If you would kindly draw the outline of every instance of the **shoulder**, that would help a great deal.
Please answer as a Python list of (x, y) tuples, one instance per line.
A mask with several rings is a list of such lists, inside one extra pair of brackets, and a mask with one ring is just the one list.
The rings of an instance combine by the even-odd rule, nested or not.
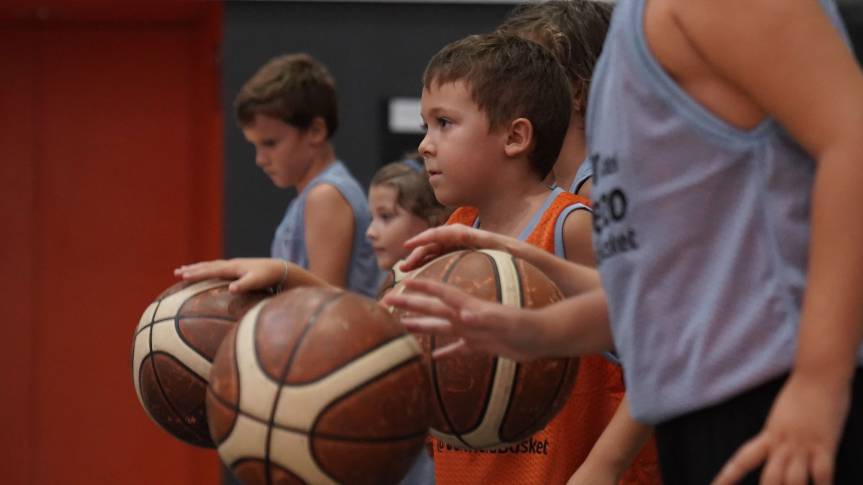
[(353, 211), (352, 207), (339, 189), (332, 185), (327, 183), (323, 183), (315, 186), (310, 189), (307, 194), (307, 200), (305, 206), (305, 213), (307, 220), (307, 224), (319, 221), (336, 222), (349, 218), (353, 219)]

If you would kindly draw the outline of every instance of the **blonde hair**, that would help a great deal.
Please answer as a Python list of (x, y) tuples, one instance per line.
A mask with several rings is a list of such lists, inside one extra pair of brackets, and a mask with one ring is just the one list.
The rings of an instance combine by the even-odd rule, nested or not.
[(391, 163), (382, 167), (376, 172), (371, 181), (370, 186), (387, 186), (396, 190), (396, 200), (397, 204), (428, 223), (430, 227), (438, 226), (446, 221), (451, 211), (438, 202), (430, 185), (420, 157), (415, 155), (404, 161)]

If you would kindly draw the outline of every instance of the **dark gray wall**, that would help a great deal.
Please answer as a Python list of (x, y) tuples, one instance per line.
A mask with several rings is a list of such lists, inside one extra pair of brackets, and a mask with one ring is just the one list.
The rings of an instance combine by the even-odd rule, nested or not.
[(513, 6), (502, 4), (432, 4), (296, 2), (229, 2), (226, 7), (223, 49), (223, 103), (225, 110), (225, 155), (226, 159), (225, 206), (225, 256), (261, 256), (269, 254), (270, 239), (293, 193), (276, 189), (254, 164), (252, 147), (245, 142), (233, 119), (231, 103), (240, 86), (265, 62), (278, 54), (300, 51), (308, 52), (328, 66), (336, 79), (340, 97), (341, 125), (334, 139), (337, 155), (345, 161), (363, 185), (367, 185), (376, 168), (389, 161), (383, 147), (386, 118), (385, 99), (396, 96), (419, 97), (421, 87), (420, 78), (426, 63), (434, 53), (447, 43), (470, 34), (492, 30)]
[[(385, 100), (395, 96), (417, 97), (420, 93), (420, 76), (428, 59), (445, 44), (469, 34), (492, 30), (513, 6), (506, 4), (449, 4), (298, 2), (247, 2), (228, 2), (226, 9), (223, 48), (223, 103), (225, 110), (225, 250), (226, 256), (268, 256), (270, 239), (293, 193), (276, 189), (254, 164), (252, 148), (243, 139), (233, 120), (231, 103), (240, 86), (262, 64), (272, 57), (287, 52), (306, 51), (328, 65), (338, 83), (342, 123), (334, 139), (337, 154), (346, 162), (365, 187), (377, 167), (392, 160), (392, 149), (385, 146)], [(855, 0), (839, 4), (859, 56), (863, 53), (863, 2)]]

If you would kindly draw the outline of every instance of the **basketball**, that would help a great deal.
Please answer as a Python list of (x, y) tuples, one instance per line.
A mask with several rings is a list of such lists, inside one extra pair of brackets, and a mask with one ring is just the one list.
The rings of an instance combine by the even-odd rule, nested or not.
[(396, 264), (385, 273), (381, 284), (378, 291), (378, 299), (382, 298), (399, 282), (409, 276), (409, 273), (400, 270), (399, 267), (405, 260), (399, 260)]
[[(522, 441), (545, 427), (562, 407), (568, 398), (575, 382), (579, 362), (577, 358), (549, 358), (523, 362), (476, 352), (466, 352), (431, 361), (432, 409), (431, 433), (443, 442), (459, 448), (476, 449), (500, 448)], [(493, 250), (463, 250), (441, 256), (412, 273), (408, 278), (429, 278), (455, 286), (478, 298), (526, 308), (542, 307), (562, 299), (562, 295), (552, 281), (534, 266), (505, 252)], [(455, 337), (417, 336), (426, 355), (453, 342)], [(393, 291), (404, 291), (403, 284), (397, 284)], [(401, 310), (396, 310), (396, 316), (402, 316)]]
[(133, 383), (140, 402), (150, 418), (176, 438), (196, 446), (213, 447), (206, 420), (205, 395), (212, 360), (223, 338), (249, 308), (271, 294), (264, 292), (233, 294), (228, 291), (228, 280), (207, 280), (194, 283), (177, 283), (158, 296), (145, 310), (135, 331), (131, 356)]
[(299, 287), (254, 306), (224, 341), (215, 358), (207, 394), (207, 408), (210, 430), (224, 464), (244, 483), (386, 484), (399, 482), (423, 448), (429, 425), (429, 390), (428, 373), (415, 340), (377, 301), (351, 293), (332, 289)]

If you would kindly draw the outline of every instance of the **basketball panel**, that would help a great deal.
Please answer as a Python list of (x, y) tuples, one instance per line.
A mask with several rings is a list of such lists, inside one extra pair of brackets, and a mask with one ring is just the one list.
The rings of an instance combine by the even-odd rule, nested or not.
[(340, 291), (317, 288), (302, 287), (288, 291), (270, 299), (260, 310), (255, 327), (254, 342), (257, 358), (264, 373), (275, 382), (282, 382), (289, 363), (293, 359), (296, 348), (307, 331), (309, 325), (314, 325), (317, 317), (326, 304), (344, 294)]
[(419, 357), (393, 369), (384, 375), (364, 384), (347, 395), (332, 403), (322, 411), (315, 425), (314, 434), (336, 436), (347, 439), (383, 439), (427, 434), (429, 419), (428, 386), (428, 373)]
[(419, 453), (424, 451), (425, 436), (399, 441), (362, 442), (335, 440), (330, 440), (315, 436), (312, 440), (313, 453), (319, 466), (335, 479), (338, 483), (378, 485), (397, 484), (407, 473)]
[[(205, 447), (214, 447), (209, 435), (203, 407), (204, 394), (201, 390), (206, 386), (198, 377), (169, 356), (162, 354), (152, 354), (143, 360), (140, 372), (141, 393), (144, 406), (151, 418), (164, 429), (174, 436), (193, 445)], [(192, 403), (195, 399), (199, 399), (199, 407)], [(186, 393), (186, 396), (176, 394)]]
[(385, 310), (374, 300), (345, 292), (341, 297), (325, 307), (314, 321), (310, 323), (307, 331), (295, 352), (295, 357), (284, 381), (288, 385), (301, 385), (310, 383), (318, 380), (388, 342), (405, 334), (404, 328)]

